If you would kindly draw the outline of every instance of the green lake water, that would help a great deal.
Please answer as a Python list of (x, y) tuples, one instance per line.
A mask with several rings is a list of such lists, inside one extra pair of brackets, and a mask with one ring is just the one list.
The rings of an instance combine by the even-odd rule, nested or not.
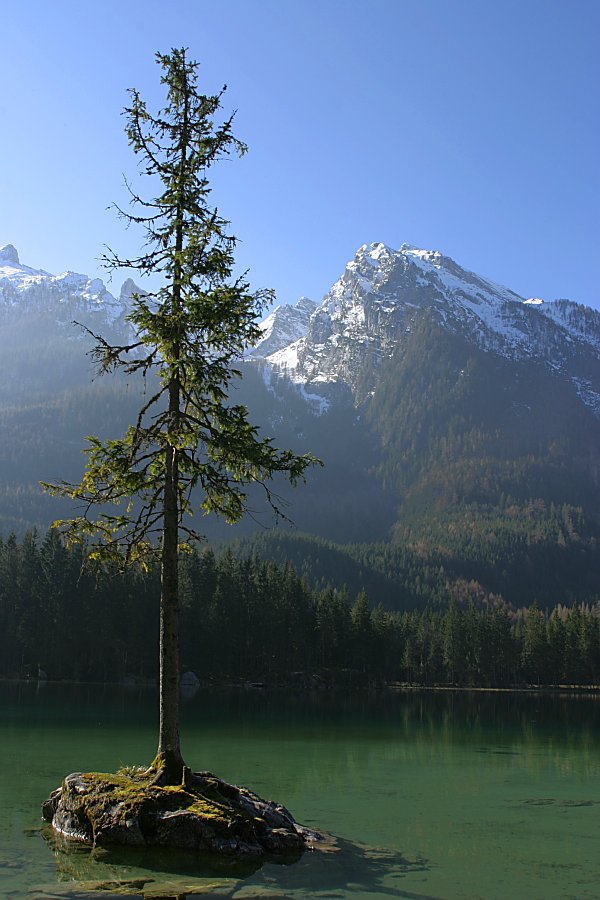
[(202, 691), (183, 705), (183, 752), (192, 769), (207, 769), (287, 805), (299, 821), (335, 834), (339, 850), (329, 853), (306, 853), (296, 864), (235, 867), (212, 860), (135, 851), (107, 852), (58, 842), (41, 829), (40, 803), (69, 771), (110, 770), (151, 759), (155, 751), (156, 694), (151, 690), (81, 686), (0, 685), (1, 760), (0, 771), (0, 899), (109, 898), (126, 889), (138, 897), (183, 898), (193, 893), (244, 900), (255, 898), (415, 898), (531, 900), (600, 898), (600, 698), (550, 695), (423, 693), (306, 696), (254, 691)]

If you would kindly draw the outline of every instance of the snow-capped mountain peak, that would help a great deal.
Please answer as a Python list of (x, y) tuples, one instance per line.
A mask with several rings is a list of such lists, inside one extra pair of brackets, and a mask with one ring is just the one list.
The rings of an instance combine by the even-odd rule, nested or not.
[(119, 302), (125, 310), (128, 306), (133, 296), (143, 297), (147, 296), (146, 291), (135, 283), (136, 282), (131, 278), (127, 278), (122, 285), (119, 296)]
[(0, 250), (0, 311), (10, 309), (22, 315), (44, 312), (53, 314), (56, 319), (68, 323), (74, 318), (85, 318), (89, 313), (95, 319), (111, 324), (125, 313), (123, 298), (117, 299), (108, 291), (101, 278), (90, 278), (86, 275), (68, 271), (54, 276), (43, 269), (35, 269), (21, 263), (18, 252), (13, 244), (6, 244)]
[[(568, 368), (574, 357), (596, 363), (600, 349), (600, 312), (566, 301), (545, 302), (538, 298), (526, 299), (514, 291), (464, 268), (438, 250), (427, 250), (405, 243), (397, 250), (379, 242), (362, 245), (346, 266), (341, 276), (305, 321), (304, 334), (298, 333), (302, 322), (290, 333), (287, 344), (282, 341), (287, 332), (279, 331), (277, 341), (269, 343), (279, 318), (287, 316), (285, 307), (278, 308), (264, 323), (265, 337), (254, 349), (253, 356), (264, 357), (275, 369), (282, 369), (306, 391), (307, 386), (344, 385), (354, 393), (362, 377), (367, 359), (374, 389), (379, 361), (395, 353), (406, 343), (417, 320), (424, 315), (431, 317), (450, 332), (459, 335), (482, 350), (513, 360), (537, 360), (553, 371)], [(594, 406), (600, 407), (600, 394), (595, 394)]]
[(45, 277), (50, 274), (45, 271), (32, 268), (21, 264), (17, 249), (11, 244), (6, 244), (0, 250), (0, 284), (5, 283), (12, 282), (16, 284), (26, 279), (38, 276)]
[(317, 307), (315, 302), (306, 297), (301, 297), (295, 305), (289, 304), (276, 306), (260, 325), (262, 337), (247, 353), (247, 357), (260, 358), (267, 357), (292, 343), (306, 334), (309, 318)]

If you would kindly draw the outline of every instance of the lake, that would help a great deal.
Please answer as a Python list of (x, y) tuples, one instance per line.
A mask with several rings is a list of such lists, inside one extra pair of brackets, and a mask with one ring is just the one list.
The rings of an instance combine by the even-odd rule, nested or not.
[(156, 693), (151, 689), (49, 684), (0, 684), (0, 717), (2, 724), (2, 764), (0, 772), (0, 897), (38, 900), (112, 897), (127, 889), (132, 896), (183, 898), (193, 892), (216, 898), (396, 898), (512, 900), (600, 898), (600, 697), (498, 693), (408, 692), (357, 695), (321, 694), (313, 696), (265, 691), (201, 691), (183, 705), (182, 740), (184, 756), (193, 769), (207, 769), (287, 805), (299, 821), (335, 834), (339, 849), (329, 853), (307, 853), (295, 864), (236, 865), (135, 850), (108, 851), (64, 844), (41, 829), (40, 804), (68, 771), (113, 770), (122, 765), (149, 761), (155, 753)]

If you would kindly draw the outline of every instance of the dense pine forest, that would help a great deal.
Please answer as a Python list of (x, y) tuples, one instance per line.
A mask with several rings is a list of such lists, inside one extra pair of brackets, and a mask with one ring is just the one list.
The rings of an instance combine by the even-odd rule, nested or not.
[[(377, 595), (332, 586), (311, 584), (307, 573), (300, 577), (291, 563), (278, 564), (255, 557), (203, 549), (182, 558), (182, 663), (204, 680), (253, 681), (306, 687), (339, 684), (359, 686), (398, 682), (420, 685), (500, 686), (575, 684), (592, 685), (600, 681), (600, 603), (538, 604), (516, 609), (494, 594), (485, 594), (465, 583), (414, 610), (385, 609)], [(19, 541), (13, 535), (0, 541), (0, 676), (37, 678), (40, 668), (51, 679), (110, 681), (155, 679), (158, 620), (159, 572), (82, 571), (82, 550), (66, 548), (56, 532), (50, 531), (42, 539), (32, 530)], [(421, 576), (415, 568), (413, 590)]]

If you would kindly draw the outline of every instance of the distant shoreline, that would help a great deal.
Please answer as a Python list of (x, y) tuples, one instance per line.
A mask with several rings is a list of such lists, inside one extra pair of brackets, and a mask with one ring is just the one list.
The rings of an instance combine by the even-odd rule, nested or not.
[[(197, 691), (219, 689), (257, 692), (292, 691), (296, 693), (316, 694), (340, 692), (355, 693), (375, 692), (409, 693), (427, 692), (464, 693), (560, 694), (573, 695), (582, 694), (591, 695), (600, 693), (600, 685), (559, 684), (555, 685), (516, 685), (508, 686), (424, 685), (415, 683), (391, 682), (381, 685), (334, 683), (317, 687), (297, 684), (292, 682), (287, 683), (211, 681), (200, 682)], [(97, 681), (57, 680), (0, 676), (0, 684), (42, 685), (113, 687), (128, 689), (148, 689), (155, 690), (158, 686), (156, 681), (139, 681), (128, 683), (121, 681)]]

